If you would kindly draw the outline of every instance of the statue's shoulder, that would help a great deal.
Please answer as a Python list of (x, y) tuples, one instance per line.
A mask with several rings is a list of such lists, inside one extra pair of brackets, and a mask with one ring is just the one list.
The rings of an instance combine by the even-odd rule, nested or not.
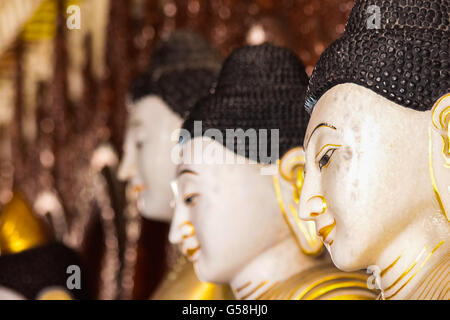
[(362, 272), (343, 272), (330, 265), (325, 265), (306, 270), (291, 277), (279, 283), (259, 298), (265, 300), (359, 300), (371, 300), (377, 298), (377, 292), (368, 288), (367, 283), (368, 275)]
[(413, 294), (407, 300), (450, 300), (450, 255), (447, 255), (445, 259), (432, 268), (431, 270), (420, 282)]

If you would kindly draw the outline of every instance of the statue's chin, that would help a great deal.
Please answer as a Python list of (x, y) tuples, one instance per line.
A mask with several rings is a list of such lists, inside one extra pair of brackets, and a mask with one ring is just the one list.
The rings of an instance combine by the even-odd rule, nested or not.
[(194, 264), (194, 269), (197, 276), (200, 281), (204, 282), (208, 282), (218, 284), (227, 284), (230, 280), (228, 276), (228, 272), (221, 270), (216, 266), (212, 265), (208, 265), (207, 260), (206, 262), (201, 256)]
[(159, 214), (155, 212), (141, 212), (141, 215), (145, 218), (150, 220), (154, 220), (164, 222), (170, 222), (172, 218), (172, 215), (168, 213), (164, 214)]
[(201, 265), (201, 263), (197, 262), (195, 263), (194, 264), (194, 269), (198, 279), (203, 282), (213, 282), (214, 279), (211, 279), (206, 273), (205, 275), (204, 269)]
[(350, 249), (352, 245), (344, 244), (340, 244), (336, 239), (333, 244), (333, 248), (327, 247), (327, 249), (335, 266), (342, 271), (347, 272), (351, 272), (363, 269), (365, 269), (367, 266), (361, 264), (358, 258), (359, 258), (358, 254), (351, 254), (352, 250)]
[(169, 201), (160, 201), (151, 198), (143, 194), (139, 196), (137, 203), (137, 207), (141, 215), (145, 218), (150, 220), (154, 220), (164, 222), (171, 222), (173, 215), (173, 211), (170, 207)]

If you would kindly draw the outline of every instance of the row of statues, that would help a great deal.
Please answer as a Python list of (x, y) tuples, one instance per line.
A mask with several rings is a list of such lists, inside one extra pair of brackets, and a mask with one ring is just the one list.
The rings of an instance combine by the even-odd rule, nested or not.
[[(138, 80), (131, 93), (130, 113), (120, 177), (129, 180), (139, 195), (138, 206), (145, 217), (172, 222), (169, 239), (189, 260), (205, 292), (204, 298), (212, 298), (211, 292), (222, 292), (222, 298), (230, 298), (228, 291), (218, 285), (229, 286), (236, 299), (449, 299), (449, 289), (450, 131), (450, 106), (448, 60), (448, 1), (404, 1), (358, 0), (355, 5), (343, 36), (325, 50), (309, 79), (299, 58), (290, 50), (268, 44), (238, 48), (222, 63), (200, 37), (187, 31), (176, 32), (155, 51), (149, 71)], [(374, 5), (381, 9), (380, 28), (368, 28), (368, 7)], [(170, 289), (157, 298), (170, 298)], [(194, 297), (186, 292), (186, 299)]]
[[(189, 31), (176, 31), (154, 51), (148, 71), (137, 79), (130, 93), (128, 122), (123, 156), (118, 173), (139, 194), (137, 205), (144, 218), (171, 222), (169, 241), (182, 253), (152, 299), (271, 299), (294, 300), (449, 299), (450, 242), (450, 105), (448, 24), (449, 0), (408, 1), (390, 0), (357, 0), (348, 21), (344, 35), (325, 49), (310, 78), (296, 53), (268, 43), (238, 48), (224, 61), (199, 35)], [(3, 208), (0, 217), (0, 298), (55, 299), (81, 299), (89, 297), (85, 291), (68, 292), (66, 265), (80, 265), (77, 254), (63, 245), (55, 244), (48, 230), (33, 218), (33, 213), (19, 194), (15, 194), (9, 205)], [(369, 8), (379, 7), (380, 25), (374, 27), (367, 23)], [(53, 268), (48, 276), (31, 277), (49, 266)]]

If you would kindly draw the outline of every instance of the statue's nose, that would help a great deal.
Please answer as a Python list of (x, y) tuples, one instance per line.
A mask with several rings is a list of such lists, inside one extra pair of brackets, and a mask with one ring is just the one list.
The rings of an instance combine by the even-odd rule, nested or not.
[(311, 204), (307, 201), (302, 202), (304, 203), (300, 202), (300, 205), (298, 215), (300, 219), (307, 221), (313, 220), (313, 219), (310, 215), (311, 210), (312, 212)]
[(183, 239), (183, 232), (182, 228), (183, 222), (187, 220), (187, 213), (179, 206), (175, 206), (173, 217), (170, 228), (169, 235), (169, 242), (173, 244), (177, 245), (181, 243)]
[(319, 192), (312, 184), (309, 178), (305, 178), (304, 182), (300, 197), (299, 208), (298, 214), (300, 219), (309, 221), (312, 220), (319, 215), (324, 213), (326, 210), (326, 204), (325, 199), (321, 196)]
[(126, 181), (131, 180), (135, 172), (134, 171), (135, 166), (130, 162), (127, 156), (125, 156), (125, 158), (120, 163), (118, 171), (117, 176), (120, 181)]
[(176, 216), (176, 211), (170, 227), (169, 236), (169, 242), (172, 244), (176, 245), (181, 243), (182, 238), (181, 231), (179, 228), (175, 218)]
[(315, 195), (308, 199), (307, 204), (308, 202), (309, 213), (310, 218), (315, 218), (325, 213), (327, 209), (327, 204), (325, 198), (321, 195)]

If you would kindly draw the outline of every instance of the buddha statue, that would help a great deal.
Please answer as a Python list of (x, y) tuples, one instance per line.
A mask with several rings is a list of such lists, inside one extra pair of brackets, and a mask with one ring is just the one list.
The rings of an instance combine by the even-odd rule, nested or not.
[[(20, 300), (25, 299), (48, 300), (61, 300), (84, 299), (89, 298), (89, 290), (85, 281), (85, 275), (78, 254), (62, 244), (55, 242), (47, 225), (37, 217), (20, 193), (15, 192), (11, 200), (4, 205), (0, 213), (0, 300)], [(70, 276), (67, 272), (67, 267), (75, 265), (81, 268), (81, 288), (69, 289), (66, 284)]]
[[(129, 110), (129, 116), (124, 149), (124, 157), (120, 165), (118, 175), (120, 179), (129, 181), (129, 185), (138, 194), (137, 207), (144, 218), (167, 223), (171, 221), (173, 210), (170, 204), (173, 196), (169, 184), (175, 178), (175, 165), (171, 161), (171, 152), (176, 143), (171, 140), (172, 135), (178, 137), (178, 130), (181, 126), (184, 118), (200, 97), (206, 95), (216, 78), (220, 69), (220, 60), (218, 56), (201, 37), (191, 31), (176, 31), (153, 52), (149, 71), (142, 75), (136, 80), (131, 92), (132, 101)], [(196, 277), (191, 264), (183, 257), (177, 257), (165, 278), (152, 297), (152, 299), (215, 299), (232, 298), (227, 288), (200, 282)], [(165, 242), (160, 246), (166, 246)]]
[(150, 219), (162, 221), (170, 221), (173, 211), (170, 205), (172, 194), (170, 187), (170, 183), (174, 177), (175, 165), (170, 161), (171, 151), (175, 143), (171, 141), (171, 137), (177, 129), (181, 127), (183, 119), (200, 97), (206, 94), (216, 78), (220, 68), (220, 59), (201, 37), (191, 31), (176, 31), (156, 49), (152, 56), (148, 71), (139, 77), (135, 82), (131, 91), (131, 101), (129, 105), (129, 115), (124, 147), (124, 157), (120, 166), (118, 175), (121, 180), (129, 180), (132, 187), (139, 193), (138, 202), (138, 209), (143, 216)]
[(345, 273), (336, 269), (327, 255), (322, 253), (322, 242), (315, 235), (314, 224), (301, 222), (291, 213), (286, 212), (287, 208), (296, 210), (294, 204), (301, 190), (301, 180), (305, 153), (299, 148), (307, 123), (307, 114), (302, 108), (308, 80), (304, 67), (296, 55), (290, 50), (268, 44), (249, 46), (233, 51), (224, 64), (216, 86), (211, 94), (199, 101), (184, 123), (177, 152), (172, 160), (178, 164), (177, 178), (172, 185), (175, 196), (175, 211), (169, 235), (170, 241), (178, 246), (193, 264), (199, 280), (222, 284), (229, 284), (237, 299), (374, 299), (375, 295), (367, 286), (367, 275), (359, 272)]
[[(449, 123), (450, 119), (448, 21), (450, 6), (449, 0), (412, 1), (358, 0), (353, 8), (344, 35), (330, 46), (322, 55), (311, 77), (306, 99), (306, 108), (311, 116), (303, 143), (306, 153), (305, 175), (299, 206), (300, 219), (315, 222), (317, 230), (337, 267), (345, 271), (353, 271), (366, 268), (372, 270), (381, 291), (380, 299), (449, 299), (450, 237), (450, 200)], [(366, 22), (369, 6), (380, 7), (380, 28), (368, 28)]]

